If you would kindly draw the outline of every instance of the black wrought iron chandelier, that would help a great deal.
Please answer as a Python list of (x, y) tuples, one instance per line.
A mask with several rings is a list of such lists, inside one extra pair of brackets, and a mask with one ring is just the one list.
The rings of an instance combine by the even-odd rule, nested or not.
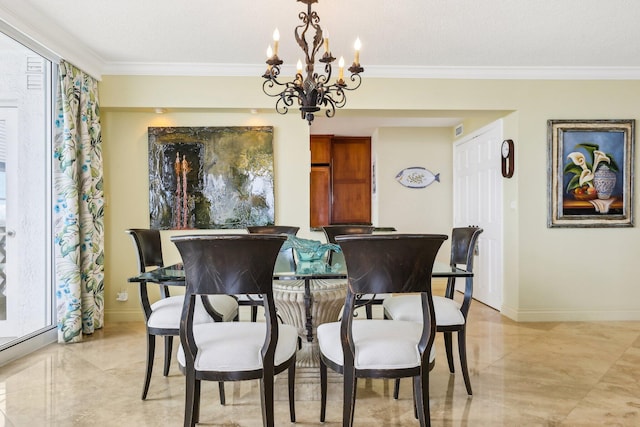
[[(351, 86), (346, 83), (344, 77), (344, 60), (341, 56), (338, 65), (339, 69), (338, 76), (335, 81), (331, 84), (332, 64), (336, 59), (331, 54), (328, 35), (323, 35), (323, 31), (319, 23), (320, 19), (317, 13), (311, 10), (311, 5), (319, 0), (296, 0), (307, 4), (307, 12), (299, 12), (299, 19), (303, 22), (295, 28), (294, 32), (296, 41), (305, 54), (306, 70), (306, 76), (303, 77), (302, 62), (298, 60), (295, 80), (283, 83), (279, 81), (280, 67), (283, 63), (278, 56), (279, 34), (277, 28), (274, 32), (274, 48), (269, 47), (267, 51), (267, 69), (264, 75), (263, 90), (268, 96), (278, 98), (276, 102), (276, 111), (281, 114), (286, 114), (295, 103), (300, 106), (301, 115), (302, 119), (307, 120), (310, 126), (314, 118), (315, 113), (326, 107), (326, 117), (334, 117), (335, 109), (344, 107), (346, 103), (346, 91), (353, 91), (361, 85), (360, 73), (364, 71), (359, 62), (360, 39), (356, 39), (354, 63), (347, 70), (352, 74), (349, 78)], [(314, 71), (316, 53), (324, 45), (324, 54), (318, 61), (324, 64), (324, 74), (319, 74)], [(306, 38), (314, 35), (310, 42)], [(307, 34), (311, 29), (315, 34)]]

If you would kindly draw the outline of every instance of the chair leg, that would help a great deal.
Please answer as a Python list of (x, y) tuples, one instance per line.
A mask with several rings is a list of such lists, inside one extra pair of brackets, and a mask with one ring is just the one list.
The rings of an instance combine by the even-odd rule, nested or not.
[(327, 367), (325, 363), (324, 363), (321, 358), (320, 363), (320, 372), (321, 394), (321, 402), (320, 421), (325, 422), (326, 407), (327, 393)]
[(224, 382), (220, 381), (219, 383), (218, 381), (219, 389), (220, 403), (223, 407), (226, 403), (224, 386)]
[(394, 392), (393, 396), (396, 401), (399, 397), (400, 379), (401, 378), (396, 378), (395, 381), (394, 388)]
[(260, 394), (262, 397), (262, 423), (263, 427), (274, 427), (273, 393), (273, 366), (269, 367), (264, 367), (262, 371), (262, 377), (260, 380)]
[(288, 369), (288, 384), (290, 415), (290, 420), (293, 424), (296, 422), (295, 407), (295, 374), (296, 372), (295, 359), (294, 359)]
[(195, 405), (194, 401), (195, 391), (195, 378), (193, 373), (187, 372), (185, 376), (186, 377), (185, 396), (184, 427), (190, 427), (195, 426), (194, 413)]
[(426, 427), (431, 425), (430, 422), (429, 393), (429, 373), (427, 372), (414, 378), (414, 401), (416, 402), (416, 406), (421, 427)]
[(258, 307), (255, 305), (251, 305), (251, 320), (252, 322), (256, 322), (257, 320), (257, 315)]
[(263, 377), (260, 381), (261, 387), (262, 404), (263, 424), (264, 427), (274, 427), (274, 380), (273, 375), (269, 375), (268, 373), (263, 373)]
[(354, 368), (348, 369), (345, 366), (344, 373), (343, 410), (343, 427), (352, 427), (353, 423), (355, 404), (357, 381)]
[(419, 419), (418, 406), (418, 395), (416, 392), (416, 387), (417, 377), (412, 377), (413, 396), (414, 416), (417, 419)]
[(466, 354), (466, 327), (458, 332), (458, 341), (459, 355), (461, 364), (461, 368), (466, 388), (468, 395), (472, 395), (472, 390), (468, 370)]
[(165, 348), (164, 361), (164, 366), (163, 375), (168, 377), (169, 373), (172, 356), (172, 352), (173, 336), (165, 336), (164, 339)]
[(365, 310), (367, 319), (372, 319), (372, 305), (373, 304), (369, 303), (367, 305), (366, 303)]
[(448, 364), (450, 372), (450, 373), (454, 373), (455, 371), (454, 366), (452, 346), (452, 333), (450, 332), (445, 332), (443, 333), (444, 337), (445, 347), (446, 351)]
[(193, 419), (194, 425), (199, 422), (200, 406), (201, 384), (201, 380), (196, 379), (195, 382), (195, 388), (193, 407), (194, 408), (193, 413)]
[(153, 369), (153, 365), (155, 352), (155, 335), (147, 334), (147, 351), (146, 372), (141, 399), (145, 401), (149, 389), (150, 381)]

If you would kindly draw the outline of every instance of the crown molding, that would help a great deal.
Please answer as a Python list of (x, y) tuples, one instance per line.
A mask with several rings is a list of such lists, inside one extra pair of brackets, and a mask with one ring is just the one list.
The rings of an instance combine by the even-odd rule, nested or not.
[(102, 71), (102, 75), (138, 75), (161, 76), (204, 76), (227, 77), (250, 77), (261, 76), (266, 69), (264, 65), (260, 65), (209, 63), (166, 63), (144, 62), (112, 62), (106, 64)]
[[(475, 67), (433, 66), (367, 66), (363, 78), (406, 78), (429, 79), (464, 79), (535, 80), (640, 80), (640, 67)], [(204, 76), (227, 77), (252, 77), (261, 76), (265, 69), (265, 65), (194, 63), (145, 63), (139, 62), (115, 63), (106, 63), (101, 73), (105, 75), (142, 75), (165, 76)], [(282, 76), (295, 75), (295, 69), (292, 65), (282, 67)]]
[(6, 5), (0, 5), (0, 30), (17, 41), (48, 59), (57, 62), (62, 58), (97, 79), (101, 78), (101, 70), (105, 66), (101, 58), (70, 35), (51, 26), (47, 18), (33, 8), (26, 2), (14, 2), (10, 7)]

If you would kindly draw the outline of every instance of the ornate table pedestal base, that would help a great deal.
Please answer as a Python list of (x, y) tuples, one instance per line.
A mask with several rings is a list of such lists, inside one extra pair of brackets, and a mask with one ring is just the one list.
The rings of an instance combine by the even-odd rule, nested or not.
[(344, 303), (346, 295), (346, 279), (307, 279), (305, 280), (286, 280), (274, 281), (273, 288), (275, 304), (279, 315), (285, 323), (295, 326), (302, 341), (302, 348), (298, 351), (296, 367), (318, 367), (320, 358), (316, 334), (317, 326), (324, 323), (337, 321)]

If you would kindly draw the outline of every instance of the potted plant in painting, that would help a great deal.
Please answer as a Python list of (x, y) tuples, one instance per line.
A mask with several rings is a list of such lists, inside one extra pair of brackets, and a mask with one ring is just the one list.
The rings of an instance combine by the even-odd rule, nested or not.
[(571, 152), (568, 156), (569, 161), (565, 166), (564, 173), (572, 175), (567, 186), (566, 191), (578, 200), (608, 199), (610, 198), (616, 183), (616, 173), (619, 169), (612, 155), (599, 151), (599, 146), (596, 144), (585, 142), (575, 146), (575, 149), (584, 149), (590, 157), (590, 161), (588, 161), (584, 154), (580, 151)]

